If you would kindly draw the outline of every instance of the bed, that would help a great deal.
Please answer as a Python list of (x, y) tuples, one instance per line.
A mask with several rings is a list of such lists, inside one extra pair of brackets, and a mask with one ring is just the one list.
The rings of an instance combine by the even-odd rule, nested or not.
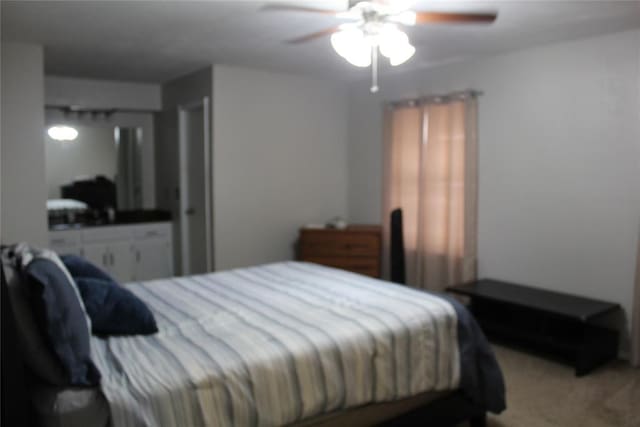
[[(108, 407), (108, 417), (84, 409), (79, 422), (72, 411), (64, 414), (71, 425), (111, 425), (115, 427), (154, 426), (269, 426), (372, 425), (406, 413), (419, 414), (424, 419), (432, 415), (458, 422), (462, 417), (475, 417), (480, 426), (485, 411), (500, 412), (505, 406), (503, 376), (483, 335), (465, 309), (455, 301), (433, 294), (339, 270), (308, 263), (284, 262), (195, 276), (181, 277), (126, 284), (129, 289), (148, 304), (157, 319), (159, 332), (153, 335), (102, 339), (92, 336), (92, 356), (102, 375), (100, 394), (105, 401), (91, 404)], [(62, 396), (48, 394), (50, 416), (55, 416), (55, 408), (65, 407)]]

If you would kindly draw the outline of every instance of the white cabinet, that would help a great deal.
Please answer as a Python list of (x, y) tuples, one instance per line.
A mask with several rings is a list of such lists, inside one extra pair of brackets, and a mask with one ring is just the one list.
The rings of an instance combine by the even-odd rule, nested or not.
[(157, 238), (150, 238), (137, 241), (135, 247), (134, 279), (139, 280), (147, 280), (171, 276), (172, 274), (171, 270), (172, 254), (171, 249), (165, 239)]
[(82, 250), (81, 233), (77, 230), (61, 230), (54, 233), (50, 232), (49, 235), (49, 239), (50, 247), (60, 253), (69, 254), (82, 255)]
[(124, 241), (113, 241), (106, 243), (87, 243), (83, 245), (81, 255), (92, 263), (99, 267), (110, 275), (119, 282), (127, 282), (136, 279), (132, 272), (134, 267), (133, 258), (133, 247), (130, 241), (126, 240)]
[[(119, 282), (125, 282), (138, 279), (133, 274), (134, 265), (133, 260), (133, 248), (137, 243), (134, 241), (132, 246), (131, 242), (125, 241), (112, 242), (108, 244), (109, 261), (110, 265), (109, 270), (110, 274)], [(143, 277), (137, 280), (144, 280), (148, 279), (147, 277)]]
[[(81, 249), (81, 255), (93, 264), (102, 269), (107, 271), (109, 266), (108, 259), (108, 253), (107, 248), (104, 244), (100, 243), (90, 243), (82, 245), (84, 246)], [(65, 254), (65, 252), (59, 250), (58, 248), (51, 245), (51, 249), (52, 249), (61, 254)]]
[(56, 231), (50, 231), (49, 236), (50, 248), (61, 254), (74, 253), (82, 256), (109, 274), (120, 282), (140, 281), (173, 276), (173, 248), (172, 229), (170, 223), (153, 223), (132, 225), (89, 227), (80, 229)]

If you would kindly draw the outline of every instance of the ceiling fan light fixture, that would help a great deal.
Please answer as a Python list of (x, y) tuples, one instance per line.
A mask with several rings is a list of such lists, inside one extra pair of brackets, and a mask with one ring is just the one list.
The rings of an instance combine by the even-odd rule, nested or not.
[(408, 43), (400, 47), (389, 57), (390, 64), (393, 66), (401, 65), (410, 59), (414, 55), (416, 50), (414, 46)]
[(369, 67), (371, 64), (371, 46), (369, 42), (366, 38), (362, 30), (355, 28), (348, 28), (334, 33), (331, 37), (331, 44), (335, 51), (353, 65), (359, 67)]
[(371, 67), (372, 84), (371, 88), (372, 92), (377, 92), (379, 54), (388, 58), (391, 65), (395, 66), (405, 63), (415, 54), (416, 48), (410, 43), (407, 35), (399, 28), (421, 24), (441, 23), (450, 24), (490, 24), (498, 17), (497, 12), (478, 12), (414, 11), (412, 6), (415, 0), (348, 0), (348, 10), (330, 10), (291, 4), (287, 5), (264, 5), (263, 10), (282, 10), (317, 13), (355, 21), (355, 22), (332, 27), (287, 41), (293, 44), (308, 42), (332, 33), (331, 44), (336, 52), (354, 66), (361, 67)]
[(408, 26), (412, 26), (416, 25), (417, 21), (417, 15), (415, 11), (409, 10), (406, 10), (390, 16), (388, 19), (393, 22)]
[(394, 25), (387, 25), (380, 34), (378, 40), (380, 52), (381, 54), (389, 59), (392, 66), (400, 65), (410, 59), (414, 54), (416, 50), (414, 46), (410, 44), (408, 37), (404, 32), (400, 30)]
[(359, 10), (353, 8), (348, 10), (336, 13), (336, 17), (340, 19), (359, 20), (361, 19), (361, 14)]

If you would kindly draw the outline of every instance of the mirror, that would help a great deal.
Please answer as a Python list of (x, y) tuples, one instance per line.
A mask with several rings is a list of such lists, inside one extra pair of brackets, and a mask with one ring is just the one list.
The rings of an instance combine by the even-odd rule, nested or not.
[(86, 203), (92, 210), (131, 210), (143, 208), (142, 155), (143, 127), (115, 127), (82, 125), (77, 123), (69, 124), (62, 123), (47, 127), (45, 140), (46, 160), (46, 173), (48, 188), (48, 199), (74, 199)]

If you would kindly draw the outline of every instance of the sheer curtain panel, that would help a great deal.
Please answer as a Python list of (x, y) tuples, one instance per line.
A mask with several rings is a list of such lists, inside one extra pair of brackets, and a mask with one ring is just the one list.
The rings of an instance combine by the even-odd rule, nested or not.
[[(477, 99), (470, 93), (448, 97), (439, 97), (410, 104), (390, 106), (385, 116), (385, 174), (383, 219), (388, 229), (389, 213), (398, 207), (403, 210), (407, 284), (435, 291), (442, 291), (446, 286), (471, 280), (476, 277), (477, 249)], [(388, 253), (388, 230), (385, 234), (387, 243), (384, 254)]]

